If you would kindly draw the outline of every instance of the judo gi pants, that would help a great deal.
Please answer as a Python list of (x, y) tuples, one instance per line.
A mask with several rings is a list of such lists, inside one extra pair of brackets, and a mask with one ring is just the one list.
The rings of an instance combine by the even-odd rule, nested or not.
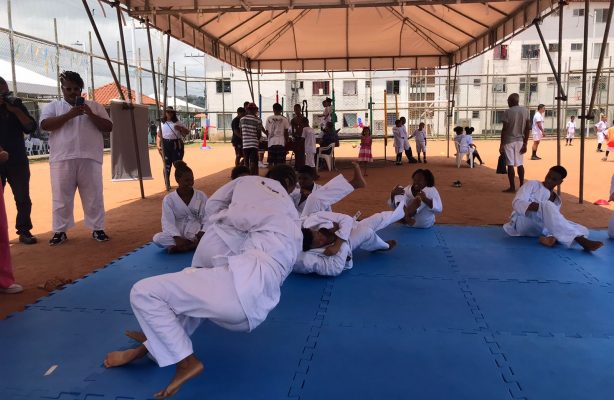
[(554, 236), (557, 241), (568, 247), (571, 247), (576, 237), (581, 236), (588, 236), (589, 230), (583, 226), (568, 220), (563, 216), (557, 206), (549, 201), (539, 203), (539, 212), (531, 213), (531, 217), (521, 216), (516, 219), (515, 226), (518, 233), (522, 236), (532, 236), (537, 237), (542, 235), (547, 236)]
[(8, 228), (8, 224), (4, 200), (3, 189), (0, 185), (0, 288), (7, 288), (15, 282), (12, 270), (9, 241)]
[(234, 331), (249, 331), (249, 323), (241, 305), (235, 288), (232, 273), (228, 266), (214, 268), (187, 268), (179, 272), (146, 278), (136, 283), (130, 293), (131, 306), (143, 332), (147, 338), (144, 345), (160, 366), (163, 367), (177, 363), (193, 353), (193, 348), (190, 336), (205, 318), (222, 327)]
[(85, 225), (92, 230), (103, 230), (105, 213), (104, 208), (102, 174), (102, 164), (92, 159), (79, 158), (75, 159), (52, 162), (50, 166), (52, 193), (52, 223), (54, 232), (66, 232), (68, 228), (74, 226), (74, 217), (73, 213), (75, 192), (78, 187), (85, 217)]
[(386, 211), (375, 214), (356, 223), (351, 231), (349, 240), (352, 250), (359, 248), (367, 251), (388, 250), (390, 245), (384, 241), (378, 236), (376, 232), (403, 218), (404, 215), (403, 204), (399, 204), (394, 211)]

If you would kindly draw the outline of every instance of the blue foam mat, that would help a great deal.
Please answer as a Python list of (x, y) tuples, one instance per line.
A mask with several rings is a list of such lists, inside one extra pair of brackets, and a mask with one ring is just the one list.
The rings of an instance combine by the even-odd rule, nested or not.
[[(253, 333), (233, 333), (206, 322), (192, 335), (196, 354), (205, 362), (205, 373), (184, 385), (176, 399), (340, 399), (418, 398), (423, 399), (610, 398), (613, 386), (610, 376), (614, 347), (614, 324), (611, 320), (614, 304), (613, 241), (594, 254), (560, 247), (548, 249), (539, 246), (534, 238), (508, 238), (499, 227), (438, 226), (429, 230), (415, 230), (393, 225), (380, 234), (386, 239), (396, 239), (399, 245), (390, 253), (355, 252), (353, 269), (336, 278), (291, 275), (283, 285), (281, 303)], [(0, 364), (0, 399), (148, 399), (172, 378), (173, 367), (159, 368), (147, 358), (123, 368), (107, 370), (100, 365), (105, 352), (134, 345), (122, 331), (139, 328), (129, 307), (129, 291), (134, 282), (151, 275), (174, 272), (190, 264), (191, 254), (169, 255), (150, 244), (34, 304), (25, 311), (0, 322), (0, 342), (6, 343)], [(605, 239), (604, 231), (594, 231), (590, 237)], [(43, 374), (55, 364), (57, 368), (48, 377)]]

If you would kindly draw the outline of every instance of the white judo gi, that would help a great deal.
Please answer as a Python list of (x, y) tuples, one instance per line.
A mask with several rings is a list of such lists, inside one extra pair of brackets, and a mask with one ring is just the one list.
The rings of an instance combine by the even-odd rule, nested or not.
[(594, 125), (594, 126), (596, 130), (597, 140), (598, 144), (602, 144), (605, 140), (606, 135), (608, 127), (608, 123), (605, 121), (599, 121), (598, 123)]
[[(608, 225), (608, 233), (610, 238), (614, 239), (614, 212), (613, 212)], [(610, 195), (614, 194), (614, 175), (613, 173), (611, 180), (611, 182)]]
[(301, 252), (293, 268), (293, 272), (304, 274), (314, 273), (327, 276), (336, 276), (353, 267), (352, 251), (358, 248), (368, 251), (386, 250), (390, 245), (381, 239), (376, 232), (403, 218), (404, 214), (403, 204), (399, 204), (395, 210), (377, 213), (360, 221), (356, 221), (348, 215), (331, 212), (318, 212), (311, 215), (303, 221), (303, 228), (312, 229), (318, 229), (322, 228), (331, 229), (334, 223), (338, 224), (339, 228), (334, 234), (344, 241), (337, 254), (330, 256), (324, 254), (325, 247)]
[[(512, 205), (513, 209), (510, 221), (503, 226), (504, 231), (511, 236), (554, 236), (556, 240), (570, 248), (577, 236), (588, 236), (588, 229), (583, 226), (568, 220), (561, 214), (560, 209), (562, 203), (560, 197), (554, 193), (555, 197), (555, 201), (549, 201), (552, 192), (545, 187), (540, 181), (526, 181), (518, 191), (513, 201)], [(533, 201), (539, 204), (538, 211), (534, 212), (526, 210)]]
[[(422, 191), (425, 193), (427, 198), (431, 199), (433, 203), (433, 207), (429, 208), (423, 201), (412, 218), (416, 221), (413, 225), (406, 225), (415, 228), (431, 228), (435, 223), (435, 215), (440, 214), (443, 210), (443, 206), (441, 198), (436, 188), (434, 187), (425, 187)], [(415, 198), (411, 190), (411, 184), (403, 189), (406, 194), (394, 196), (394, 202), (389, 201), (388, 203), (391, 208), (395, 208), (402, 202), (404, 206), (410, 204)]]
[(174, 238), (178, 236), (192, 241), (196, 241), (196, 235), (200, 232), (205, 230), (206, 218), (205, 207), (207, 200), (207, 196), (201, 191), (195, 189), (193, 195), (188, 205), (184, 202), (176, 191), (166, 195), (163, 201), (161, 222), (162, 228), (162, 232), (156, 233), (153, 238), (153, 242), (160, 247), (167, 248), (174, 246), (176, 244)]
[(339, 174), (324, 185), (320, 185), (314, 184), (314, 189), (304, 202), (299, 203), (301, 197), (299, 188), (295, 189), (290, 195), (301, 217), (304, 218), (318, 211), (332, 211), (331, 206), (352, 192), (354, 188), (343, 175)]
[[(209, 201), (205, 208), (210, 224), (199, 244), (191, 266), (180, 272), (144, 279), (134, 285), (131, 292), (131, 305), (147, 340), (144, 344), (161, 367), (177, 363), (192, 353), (192, 344), (189, 338), (202, 319), (207, 319), (227, 329), (241, 331), (250, 331), (256, 328), (279, 302), (281, 285), (291, 271), (302, 245), (302, 238), (298, 213), (286, 191), (279, 182), (259, 176), (245, 176), (230, 182), (222, 187), (225, 197), (218, 196), (217, 213), (210, 214)], [(219, 207), (223, 201), (228, 207)]]
[[(103, 196), (102, 167), (103, 155), (103, 133), (98, 129), (87, 115), (83, 114), (68, 121), (61, 127), (50, 132), (49, 139), (50, 152), (49, 156), (52, 194), (52, 228), (54, 232), (65, 232), (74, 225), (74, 217), (73, 213), (75, 192), (78, 187), (85, 216), (85, 225), (92, 230), (103, 230), (105, 214)], [(73, 106), (61, 98), (48, 104), (41, 111), (40, 121), (68, 113)], [(109, 116), (103, 106), (93, 101), (85, 100), (85, 104), (89, 106), (94, 114), (110, 121)]]
[(393, 134), (393, 143), (395, 150), (395, 154), (401, 153), (409, 149), (410, 147), (405, 127), (401, 126), (400, 128), (395, 126), (392, 130)]

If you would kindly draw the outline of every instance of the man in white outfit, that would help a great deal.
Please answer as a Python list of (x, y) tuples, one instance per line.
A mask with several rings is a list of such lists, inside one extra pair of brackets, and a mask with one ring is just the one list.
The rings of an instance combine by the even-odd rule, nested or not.
[[(104, 361), (106, 368), (121, 366), (150, 353), (160, 367), (176, 364), (175, 376), (167, 387), (154, 395), (157, 399), (170, 397), (188, 380), (199, 374), (205, 368), (194, 354), (190, 336), (204, 318), (226, 329), (246, 332), (255, 329), (278, 303), (280, 298), (280, 286), (291, 271), (301, 247), (302, 238), (298, 213), (288, 194), (296, 186), (296, 176), (291, 166), (279, 165), (270, 170), (266, 177), (248, 176), (235, 179), (223, 186), (228, 206), (210, 216), (210, 225), (200, 242), (191, 267), (180, 272), (143, 279), (135, 284), (130, 295), (131, 305), (143, 332), (129, 335), (143, 343), (134, 349), (109, 353)], [(211, 211), (207, 202), (206, 212)]]
[(95, 101), (83, 100), (81, 93), (84, 84), (79, 74), (65, 70), (60, 76), (63, 99), (51, 102), (43, 108), (40, 119), (40, 128), (50, 132), (49, 140), (50, 150), (49, 156), (52, 192), (52, 221), (54, 234), (48, 244), (57, 245), (67, 240), (66, 231), (75, 224), (73, 213), (75, 191), (78, 187), (84, 210), (86, 226), (93, 230), (92, 237), (98, 241), (107, 241), (109, 238), (104, 231), (104, 210), (102, 176), (103, 146), (103, 134), (112, 130), (113, 125), (104, 107)]
[(597, 152), (603, 152), (602, 147), (604, 141), (606, 136), (606, 134), (608, 127), (608, 122), (607, 115), (603, 114), (605, 115), (601, 115), (600, 121), (594, 126), (596, 130), (597, 142)]
[(307, 217), (303, 222), (303, 251), (299, 255), (292, 272), (305, 274), (312, 273), (328, 276), (336, 276), (353, 267), (352, 251), (358, 248), (368, 251), (385, 251), (390, 250), (396, 246), (396, 241), (392, 240), (384, 241), (378, 236), (376, 232), (403, 218), (405, 214), (404, 204), (399, 204), (395, 210), (377, 213), (361, 221), (357, 221), (348, 215), (325, 211), (317, 212)]
[(553, 166), (548, 172), (543, 182), (535, 181), (527, 181), (519, 190), (512, 203), (513, 209), (510, 221), (503, 226), (504, 231), (511, 236), (528, 236), (539, 237), (539, 241), (543, 246), (551, 247), (555, 245), (557, 241), (568, 247), (577, 242), (585, 251), (594, 251), (603, 246), (602, 242), (587, 239), (589, 231), (583, 226), (566, 219), (560, 212), (561, 200), (554, 190), (558, 185), (562, 183), (567, 174), (565, 168), (558, 166)]
[(533, 141), (532, 152), (531, 160), (541, 160), (541, 158), (537, 156), (537, 152), (541, 139), (545, 136), (544, 125), (545, 105), (539, 103), (538, 108), (533, 117), (532, 130)]

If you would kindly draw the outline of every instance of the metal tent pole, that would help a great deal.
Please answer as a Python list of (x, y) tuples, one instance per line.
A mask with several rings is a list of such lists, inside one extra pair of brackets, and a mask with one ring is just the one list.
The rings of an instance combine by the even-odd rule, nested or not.
[(582, 90), (582, 97), (581, 106), (583, 115), (580, 116), (581, 121), (580, 152), (580, 160), (579, 183), (579, 203), (582, 204), (584, 195), (584, 162), (585, 140), (585, 132), (587, 116), (586, 103), (586, 79), (587, 65), (588, 49), (587, 51), (588, 43), (588, 28), (590, 5), (590, 0), (585, 0), (584, 5), (584, 26), (583, 45)]

